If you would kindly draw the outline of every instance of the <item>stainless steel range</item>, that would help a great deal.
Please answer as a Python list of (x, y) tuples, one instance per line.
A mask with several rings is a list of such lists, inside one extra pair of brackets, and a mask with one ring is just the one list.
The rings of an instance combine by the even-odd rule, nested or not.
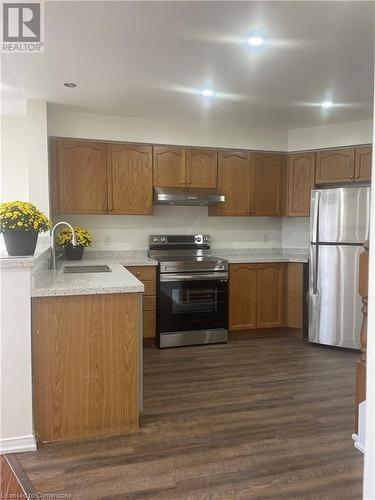
[(149, 256), (159, 261), (157, 285), (156, 329), (159, 348), (202, 344), (227, 342), (228, 334), (228, 261), (211, 255), (210, 235), (150, 235), (149, 240)]

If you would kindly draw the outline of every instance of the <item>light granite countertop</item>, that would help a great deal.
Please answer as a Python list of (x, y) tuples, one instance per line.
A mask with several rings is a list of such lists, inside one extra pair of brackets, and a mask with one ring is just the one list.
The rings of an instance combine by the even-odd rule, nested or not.
[(48, 256), (51, 243), (50, 242), (50, 237), (39, 237), (37, 245), (35, 252), (33, 256), (18, 256), (14, 257), (7, 254), (3, 241), (1, 241), (0, 250), (0, 269), (13, 268), (32, 268)]
[[(144, 285), (132, 274), (123, 266), (156, 266), (158, 262), (149, 258), (146, 251), (101, 251), (87, 250), (82, 261), (64, 261), (58, 260), (58, 270), (51, 270), (47, 268), (47, 263), (42, 266), (38, 266), (32, 274), (32, 278), (31, 297), (101, 294), (122, 293), (140, 293), (144, 291)], [(64, 267), (73, 265), (108, 265), (110, 272), (92, 273), (83, 273), (71, 274), (62, 272)]]
[[(57, 270), (39, 269), (32, 275), (31, 297), (57, 296), (78, 295), (110, 294), (117, 293), (142, 293), (144, 290), (144, 285), (120, 263), (106, 260), (92, 260), (80, 262), (60, 262)], [(79, 265), (97, 265), (107, 264), (111, 272), (91, 273), (83, 273), (71, 274), (63, 272), (64, 266)]]
[(213, 255), (228, 260), (229, 264), (242, 263), (251, 263), (274, 262), (292, 262), (307, 263), (309, 260), (309, 249), (298, 249), (290, 248), (286, 249), (264, 248), (251, 248), (249, 249), (222, 249), (212, 250)]
[[(58, 270), (48, 270), (46, 261), (37, 265), (32, 273), (32, 281), (31, 296), (36, 297), (119, 293), (139, 293), (144, 291), (144, 285), (123, 266), (156, 266), (157, 262), (147, 256), (147, 251), (103, 251), (87, 250), (82, 261), (59, 261)], [(290, 262), (308, 262), (308, 249), (274, 249), (254, 248), (252, 249), (212, 249), (212, 255), (226, 259), (231, 263)], [(71, 265), (105, 265), (109, 266), (112, 272), (73, 274), (63, 273), (63, 267)]]

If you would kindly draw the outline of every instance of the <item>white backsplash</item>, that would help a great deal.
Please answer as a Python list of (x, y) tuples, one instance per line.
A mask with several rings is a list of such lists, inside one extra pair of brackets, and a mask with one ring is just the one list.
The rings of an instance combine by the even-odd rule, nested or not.
[(282, 240), (282, 223), (283, 219), (275, 217), (208, 217), (206, 207), (154, 206), (154, 216), (76, 215), (63, 215), (58, 220), (65, 220), (73, 224), (86, 227), (92, 234), (94, 239), (92, 248), (99, 250), (121, 249), (128, 250), (148, 248), (148, 235), (165, 233), (170, 234), (180, 234), (207, 233), (211, 235), (213, 248), (280, 248)]
[(284, 217), (282, 225), (282, 248), (307, 248), (309, 245), (309, 233), (310, 217)]

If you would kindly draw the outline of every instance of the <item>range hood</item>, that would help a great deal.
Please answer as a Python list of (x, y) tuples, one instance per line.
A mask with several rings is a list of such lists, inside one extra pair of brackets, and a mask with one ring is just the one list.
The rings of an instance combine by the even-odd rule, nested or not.
[(183, 188), (154, 188), (154, 204), (165, 205), (195, 205), (206, 206), (215, 204), (225, 202), (225, 196), (217, 192), (216, 190), (200, 188), (195, 189)]

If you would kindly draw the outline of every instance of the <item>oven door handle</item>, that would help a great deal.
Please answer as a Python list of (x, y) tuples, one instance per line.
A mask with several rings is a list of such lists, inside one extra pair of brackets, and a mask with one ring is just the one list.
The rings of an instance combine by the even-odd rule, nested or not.
[(176, 273), (160, 274), (160, 282), (193, 281), (218, 280), (228, 280), (228, 272), (212, 272), (210, 273)]

